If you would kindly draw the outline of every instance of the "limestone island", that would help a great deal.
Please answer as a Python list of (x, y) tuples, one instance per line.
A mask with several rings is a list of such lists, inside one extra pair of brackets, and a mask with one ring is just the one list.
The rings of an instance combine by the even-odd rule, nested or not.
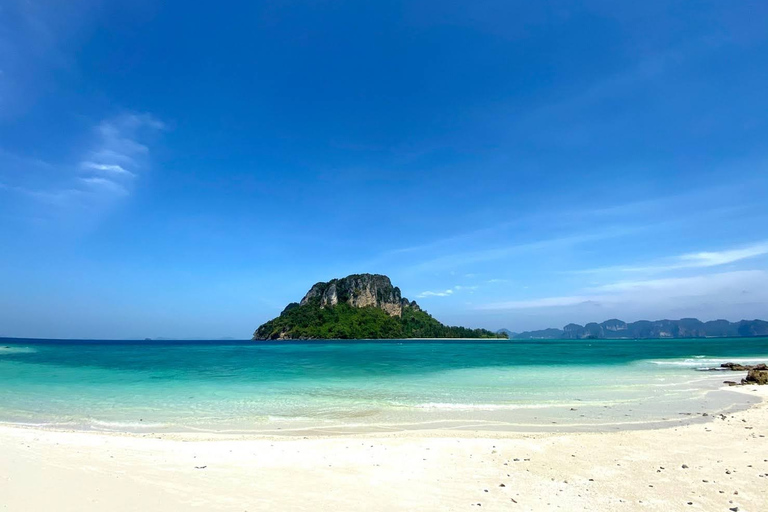
[(420, 308), (417, 303), (402, 297), (400, 289), (392, 285), (390, 278), (379, 274), (354, 274), (343, 278), (314, 284), (299, 303), (290, 303), (279, 316), (258, 327), (253, 336), (253, 340), (365, 339), (452, 338), (508, 338), (504, 335), (486, 330), (444, 325)]

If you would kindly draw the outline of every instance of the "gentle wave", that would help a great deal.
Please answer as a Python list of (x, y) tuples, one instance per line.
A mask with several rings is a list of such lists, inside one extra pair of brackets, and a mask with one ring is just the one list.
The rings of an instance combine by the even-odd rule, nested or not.
[(0, 426), (7, 427), (41, 428), (76, 428), (81, 426), (80, 424), (74, 421), (49, 421), (45, 422), (17, 421), (1, 421)]
[(707, 358), (704, 356), (693, 357), (682, 360), (654, 360), (648, 361), (649, 363), (662, 366), (680, 366), (694, 368), (705, 368), (718, 367), (724, 363), (731, 362), (739, 364), (758, 364), (764, 362), (767, 358)]
[(171, 424), (163, 423), (128, 421), (109, 421), (93, 419), (89, 419), (84, 422), (88, 425), (95, 429), (99, 429), (112, 430), (110, 429), (122, 430), (160, 428), (164, 428), (172, 426)]

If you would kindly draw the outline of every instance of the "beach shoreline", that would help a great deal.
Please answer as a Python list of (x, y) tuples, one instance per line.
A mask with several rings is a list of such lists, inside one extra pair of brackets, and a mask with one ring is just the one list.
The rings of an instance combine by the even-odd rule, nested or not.
[(223, 428), (217, 428), (149, 421), (137, 416), (127, 421), (110, 422), (93, 419), (84, 423), (73, 421), (38, 423), (8, 420), (0, 421), (0, 427), (35, 429), (54, 432), (69, 432), (98, 433), (141, 437), (149, 435), (177, 439), (209, 440), (226, 439), (244, 439), (270, 437), (316, 437), (370, 435), (403, 432), (486, 432), (492, 435), (505, 434), (605, 432), (670, 428), (706, 422), (709, 415), (742, 411), (756, 404), (760, 399), (748, 393), (740, 393), (741, 386), (722, 386), (722, 375), (711, 374), (689, 384), (696, 386), (701, 394), (698, 399), (682, 403), (665, 404), (651, 417), (637, 409), (637, 405), (607, 402), (603, 405), (574, 399), (571, 403), (549, 404), (545, 406), (510, 404), (427, 404), (421, 408), (401, 407), (394, 416), (392, 411), (380, 411), (369, 417), (344, 416), (335, 419), (321, 418), (273, 418), (265, 422), (242, 421)]
[(202, 436), (170, 434), (135, 434), (52, 430), (0, 425), (0, 509), (12, 511), (53, 509), (61, 511), (134, 510), (360, 510), (460, 510), (480, 507), (484, 510), (549, 510), (553, 509), (624, 510), (758, 510), (768, 499), (768, 454), (764, 451), (768, 429), (768, 387), (746, 386), (728, 390), (760, 397), (761, 402), (741, 412), (707, 417), (705, 422), (667, 428), (602, 432), (538, 433), (460, 430), (430, 430), (308, 436)]

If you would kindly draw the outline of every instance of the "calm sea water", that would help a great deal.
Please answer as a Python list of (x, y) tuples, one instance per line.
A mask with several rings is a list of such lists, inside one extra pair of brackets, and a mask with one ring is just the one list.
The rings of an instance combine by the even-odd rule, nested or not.
[(688, 420), (753, 402), (748, 395), (717, 390), (725, 379), (741, 379), (741, 374), (695, 370), (729, 361), (755, 362), (768, 360), (768, 338), (732, 339), (540, 341), (368, 341), (267, 343), (261, 342), (0, 340), (0, 421), (63, 428), (150, 432), (168, 431), (301, 432), (307, 430), (335, 432), (353, 429), (384, 430), (395, 428), (583, 429), (624, 428), (633, 425)]

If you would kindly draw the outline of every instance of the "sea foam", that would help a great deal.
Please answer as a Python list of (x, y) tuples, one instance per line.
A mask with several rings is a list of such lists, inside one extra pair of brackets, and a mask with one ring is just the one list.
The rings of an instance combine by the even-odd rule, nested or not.
[(678, 360), (656, 360), (648, 361), (652, 364), (663, 366), (677, 366), (706, 369), (719, 367), (723, 363), (731, 362), (744, 365), (757, 364), (764, 362), (764, 359), (748, 358), (708, 358), (705, 356), (698, 356), (700, 357), (689, 358)]

